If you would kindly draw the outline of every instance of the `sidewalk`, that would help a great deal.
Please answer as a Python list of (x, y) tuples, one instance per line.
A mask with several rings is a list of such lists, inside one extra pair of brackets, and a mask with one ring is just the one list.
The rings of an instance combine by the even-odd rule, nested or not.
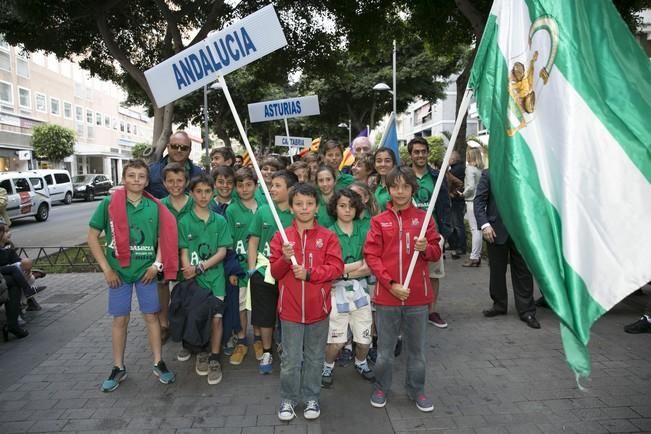
[(104, 394), (98, 388), (111, 369), (110, 319), (106, 314), (105, 286), (101, 274), (48, 275), (43, 282), (49, 289), (39, 298), (44, 310), (30, 314), (29, 338), (0, 345), (0, 432), (96, 432), (327, 433), (458, 432), (462, 433), (651, 432), (651, 335), (626, 335), (621, 328), (638, 317), (646, 298), (631, 296), (595, 325), (590, 348), (593, 359), (592, 379), (582, 383), (589, 391), (581, 392), (563, 358), (558, 322), (550, 311), (541, 310), (537, 313), (543, 329), (531, 330), (512, 312), (506, 317), (485, 319), (480, 312), (490, 304), (487, 290), (488, 266), (464, 270), (458, 261), (446, 260), (448, 276), (442, 280), (439, 310), (450, 326), (442, 331), (429, 325), (428, 392), (437, 406), (432, 414), (419, 413), (402, 388), (404, 356), (399, 357), (395, 385), (385, 409), (373, 409), (368, 402), (372, 388), (350, 369), (336, 368), (333, 388), (322, 392), (322, 415), (319, 421), (307, 423), (299, 410), (297, 418), (289, 424), (278, 421), (275, 414), (279, 400), (278, 359), (272, 376), (260, 376), (251, 353), (239, 368), (223, 362), (224, 381), (212, 387), (194, 373), (194, 362), (177, 362), (174, 356), (179, 344), (171, 343), (164, 347), (164, 360), (178, 374), (176, 383), (165, 387), (151, 374), (151, 361), (142, 318), (134, 314), (130, 326), (126, 363), (130, 377), (114, 393)]

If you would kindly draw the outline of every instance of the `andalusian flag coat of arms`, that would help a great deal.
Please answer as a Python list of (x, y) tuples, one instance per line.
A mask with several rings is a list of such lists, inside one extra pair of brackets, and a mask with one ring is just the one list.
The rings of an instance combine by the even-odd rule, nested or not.
[(568, 363), (578, 375), (590, 374), (590, 361), (587, 349), (590, 328), (597, 319), (627, 295), (651, 280), (651, 72), (651, 64), (609, 0), (495, 0), (472, 70), (469, 87), (474, 90), (480, 116), (490, 132), (489, 146), (491, 186), (504, 222), (551, 306), (561, 320), (561, 334)]

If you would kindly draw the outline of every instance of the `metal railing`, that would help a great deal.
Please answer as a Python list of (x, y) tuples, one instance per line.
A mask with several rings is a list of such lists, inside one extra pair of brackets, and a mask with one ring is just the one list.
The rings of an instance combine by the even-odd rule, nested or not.
[(50, 273), (89, 272), (97, 272), (101, 271), (97, 263), (92, 255), (88, 246), (75, 246), (69, 247), (58, 246), (54, 247), (18, 247), (16, 251), (19, 257), (32, 259), (33, 268), (38, 268)]

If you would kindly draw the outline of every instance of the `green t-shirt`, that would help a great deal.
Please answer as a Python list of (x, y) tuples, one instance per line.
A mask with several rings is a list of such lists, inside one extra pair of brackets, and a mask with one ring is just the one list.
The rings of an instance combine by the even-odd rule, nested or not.
[(387, 187), (383, 184), (379, 183), (375, 191), (374, 195), (376, 199), (380, 211), (385, 211), (387, 203), (391, 200), (390, 195)]
[(434, 190), (435, 183), (433, 178), (429, 172), (427, 172), (421, 177), (417, 177), (419, 187), (417, 192), (414, 193), (413, 198), (416, 207), (424, 211), (426, 211), (429, 205), (430, 200)]
[(325, 201), (321, 195), (319, 195), (318, 210), (316, 215), (316, 219), (319, 225), (328, 228), (335, 223), (336, 219), (329, 215), (327, 211), (328, 203), (329, 202)]
[(109, 266), (118, 274), (122, 281), (129, 283), (133, 283), (139, 280), (156, 259), (156, 254), (158, 238), (159, 218), (158, 207), (155, 202), (143, 196), (137, 207), (127, 201), (126, 206), (127, 218), (130, 230), (129, 239), (131, 257), (129, 266), (124, 268), (120, 266), (119, 262), (114, 253), (114, 244), (108, 212), (108, 208), (112, 195), (103, 199), (98, 206), (90, 220), (89, 226), (99, 231), (105, 232), (107, 242), (105, 252)]
[(366, 233), (364, 230), (364, 222), (355, 218), (353, 221), (353, 231), (350, 236), (341, 229), (337, 223), (335, 223), (331, 226), (328, 229), (334, 232), (338, 236), (342, 252), (342, 256), (344, 264), (347, 264), (359, 261), (363, 259), (363, 248), (366, 238)]
[(344, 173), (340, 173), (336, 180), (335, 185), (335, 191), (338, 191), (351, 185), (355, 180), (355, 178), (350, 174)]
[[(277, 231), (277, 227), (270, 208), (268, 204), (264, 204), (259, 207), (250, 224), (248, 234), (259, 238), (258, 252), (261, 253), (268, 258), (270, 255), (270, 248), (269, 243), (274, 235)], [(292, 224), (293, 216), (289, 208), (283, 211), (275, 207), (284, 228), (288, 227)]]
[[(247, 254), (248, 244), (249, 227), (255, 215), (254, 211), (246, 207), (241, 201), (237, 200), (232, 203), (226, 210), (225, 216), (230, 228), (233, 238), (233, 248), (240, 264), (244, 270), (248, 270), (248, 258)], [(240, 287), (246, 286), (248, 280), (248, 276), (239, 280)]]
[[(215, 255), (220, 247), (231, 248), (233, 241), (229, 226), (223, 217), (211, 211), (207, 221), (201, 220), (192, 209), (191, 212), (183, 216), (179, 222), (179, 248), (188, 250), (191, 265), (195, 266)], [(223, 261), (208, 269), (203, 273), (195, 277), (196, 282), (202, 287), (210, 290), (215, 297), (225, 297), (225, 279)]]
[(188, 198), (186, 203), (181, 210), (177, 211), (172, 204), (171, 200), (171, 196), (168, 195), (160, 200), (168, 209), (172, 213), (176, 219), (178, 224), (181, 217), (188, 213), (192, 210), (194, 205), (191, 197), (186, 194)]

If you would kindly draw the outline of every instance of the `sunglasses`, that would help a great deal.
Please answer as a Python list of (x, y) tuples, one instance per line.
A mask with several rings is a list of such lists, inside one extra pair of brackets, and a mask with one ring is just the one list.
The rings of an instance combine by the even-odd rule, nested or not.
[(190, 150), (191, 148), (192, 147), (188, 145), (170, 144), (169, 147), (174, 150), (177, 151), (181, 151), (186, 152)]

